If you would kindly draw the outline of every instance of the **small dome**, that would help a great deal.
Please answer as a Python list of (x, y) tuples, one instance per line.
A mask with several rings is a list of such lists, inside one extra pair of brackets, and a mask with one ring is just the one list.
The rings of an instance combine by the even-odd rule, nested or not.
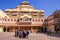
[(29, 2), (25, 1), (24, 2), (23, 0), (22, 5), (29, 5)]

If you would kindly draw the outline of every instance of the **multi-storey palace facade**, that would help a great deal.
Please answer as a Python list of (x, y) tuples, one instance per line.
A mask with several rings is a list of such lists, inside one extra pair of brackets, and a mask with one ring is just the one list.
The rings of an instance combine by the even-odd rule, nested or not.
[[(3, 15), (4, 13), (0, 13), (1, 14), (2, 14), (0, 18), (0, 21), (2, 21), (0, 22), (0, 31), (9, 31), (9, 32), (15, 31), (15, 30), (18, 30), (18, 29), (29, 30), (33, 32), (35, 32), (38, 31), (38, 29), (40, 29), (42, 26), (43, 23), (44, 23), (44, 10), (38, 10), (34, 8), (34, 7), (29, 4), (29, 2), (26, 1), (23, 1), (21, 4), (21, 5), (18, 5), (15, 9), (7, 9), (5, 10), (5, 15)], [(3, 15), (3, 16), (2, 15)], [(6, 29), (6, 30), (5, 30)]]
[(60, 32), (60, 10), (57, 10), (55, 11), (45, 19), (44, 26), (48, 28), (46, 29), (49, 29), (53, 32)]

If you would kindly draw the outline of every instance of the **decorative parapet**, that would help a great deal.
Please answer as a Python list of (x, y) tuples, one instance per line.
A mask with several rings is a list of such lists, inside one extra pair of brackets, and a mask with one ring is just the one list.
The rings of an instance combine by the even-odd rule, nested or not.
[(21, 11), (18, 9), (7, 9), (4, 11)]

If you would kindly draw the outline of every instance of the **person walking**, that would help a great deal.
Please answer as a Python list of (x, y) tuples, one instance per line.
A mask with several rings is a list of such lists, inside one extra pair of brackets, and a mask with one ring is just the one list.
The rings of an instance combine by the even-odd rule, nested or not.
[(23, 38), (23, 31), (21, 30), (20, 29), (18, 33), (19, 37), (19, 38)]
[(30, 31), (26, 31), (26, 36), (28, 39), (29, 32)]
[(49, 35), (51, 35), (51, 30), (49, 30)]
[(18, 30), (16, 31), (15, 29), (15, 37), (18, 37)]
[(47, 35), (49, 35), (49, 30), (46, 31)]
[(23, 38), (26, 38), (26, 33), (27, 32), (23, 31)]

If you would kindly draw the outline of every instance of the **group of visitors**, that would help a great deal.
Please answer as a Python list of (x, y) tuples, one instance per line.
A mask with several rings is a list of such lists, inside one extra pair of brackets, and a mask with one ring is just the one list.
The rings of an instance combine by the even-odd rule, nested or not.
[(20, 30), (15, 31), (15, 37), (24, 38), (28, 38), (29, 32), (29, 31), (22, 30), (18, 29)]
[(51, 35), (51, 30), (46, 30), (47, 35)]
[(44, 33), (48, 35), (51, 35), (52, 31), (51, 33), (51, 29), (41, 28), (41, 30), (38, 30), (37, 34), (38, 33)]
[(51, 35), (51, 29), (47, 29), (46, 27), (42, 27), (41, 29), (41, 33), (44, 33), (48, 35)]

